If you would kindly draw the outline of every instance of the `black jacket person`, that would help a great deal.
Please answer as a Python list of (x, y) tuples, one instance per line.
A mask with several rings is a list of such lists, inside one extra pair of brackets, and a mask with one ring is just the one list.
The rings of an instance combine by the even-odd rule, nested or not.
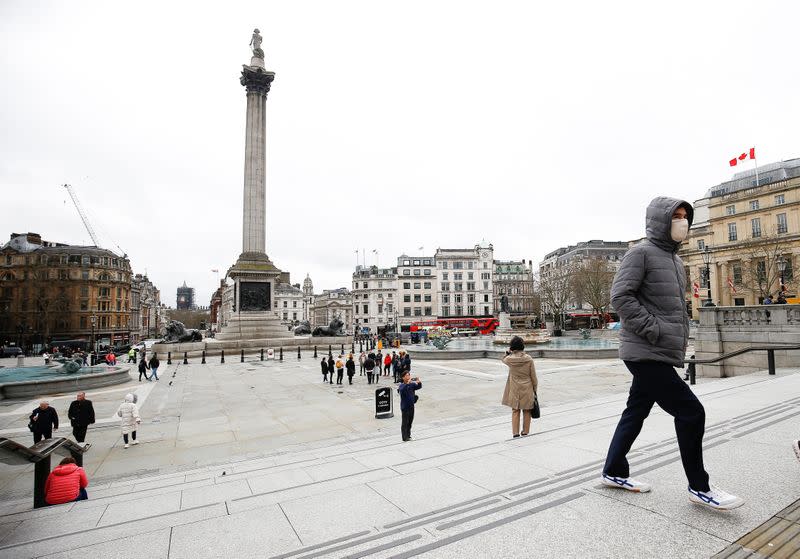
[(42, 401), (38, 407), (34, 409), (32, 413), (29, 417), (32, 427), (34, 443), (38, 443), (40, 440), (52, 438), (52, 429), (58, 429), (59, 422), (57, 413), (55, 409), (49, 406), (48, 402)]
[(73, 434), (77, 442), (81, 443), (85, 441), (86, 432), (89, 425), (95, 423), (95, 414), (92, 402), (85, 399), (85, 393), (79, 392), (75, 401), (70, 404), (68, 411), (68, 417), (73, 428)]

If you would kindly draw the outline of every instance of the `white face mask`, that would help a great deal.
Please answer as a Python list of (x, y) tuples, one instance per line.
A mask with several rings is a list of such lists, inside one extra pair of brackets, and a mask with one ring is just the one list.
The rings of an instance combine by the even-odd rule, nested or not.
[(672, 240), (679, 243), (684, 241), (688, 235), (689, 225), (688, 219), (673, 219), (671, 223), (671, 236)]

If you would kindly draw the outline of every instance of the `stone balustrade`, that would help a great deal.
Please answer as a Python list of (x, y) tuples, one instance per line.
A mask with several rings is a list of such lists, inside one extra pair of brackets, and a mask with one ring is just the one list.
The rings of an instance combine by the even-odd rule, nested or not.
[[(700, 309), (700, 321), (695, 340), (695, 355), (697, 359), (713, 358), (721, 354), (756, 345), (769, 345), (800, 344), (800, 305), (760, 305), (750, 306), (705, 307)], [(744, 374), (766, 369), (767, 359), (765, 352), (751, 352), (713, 364), (697, 364), (697, 376), (716, 377), (727, 377)], [(779, 350), (775, 352), (777, 367), (795, 366), (800, 360), (800, 351)]]

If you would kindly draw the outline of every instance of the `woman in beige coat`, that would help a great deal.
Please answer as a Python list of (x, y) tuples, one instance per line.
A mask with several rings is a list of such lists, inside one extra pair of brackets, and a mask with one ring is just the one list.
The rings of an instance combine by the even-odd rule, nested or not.
[(502, 404), (512, 408), (512, 432), (514, 437), (520, 437), (520, 411), (522, 410), (523, 417), (522, 436), (528, 435), (531, 421), (531, 412), (534, 405), (538, 383), (533, 360), (530, 356), (524, 353), (524, 344), (522, 338), (514, 336), (509, 344), (511, 352), (504, 357), (503, 362), (510, 368), (502, 400)]

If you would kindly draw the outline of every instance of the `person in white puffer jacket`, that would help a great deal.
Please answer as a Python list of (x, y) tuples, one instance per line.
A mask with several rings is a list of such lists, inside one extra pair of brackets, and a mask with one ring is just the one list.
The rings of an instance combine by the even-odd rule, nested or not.
[(124, 403), (121, 404), (116, 414), (121, 418), (121, 426), (124, 445), (125, 449), (129, 448), (129, 433), (131, 436), (133, 446), (138, 444), (136, 437), (137, 425), (141, 423), (141, 419), (138, 407), (134, 402), (134, 398), (133, 394), (126, 394)]

